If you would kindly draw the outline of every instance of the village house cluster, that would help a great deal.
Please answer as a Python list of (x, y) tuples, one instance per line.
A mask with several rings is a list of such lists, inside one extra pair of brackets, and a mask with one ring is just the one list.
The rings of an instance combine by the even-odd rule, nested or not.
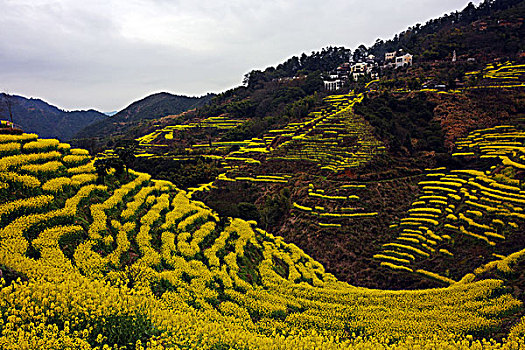
[(331, 91), (337, 90), (343, 87), (345, 83), (350, 80), (355, 81), (359, 80), (361, 77), (366, 78), (375, 79), (379, 78), (380, 74), (383, 69), (396, 69), (398, 68), (412, 66), (413, 57), (412, 55), (401, 50), (391, 52), (387, 52), (384, 58), (378, 58), (373, 55), (369, 55), (364, 58), (359, 60), (356, 62), (352, 59), (342, 64), (334, 71), (328, 73), (324, 80), (324, 86), (326, 90)]

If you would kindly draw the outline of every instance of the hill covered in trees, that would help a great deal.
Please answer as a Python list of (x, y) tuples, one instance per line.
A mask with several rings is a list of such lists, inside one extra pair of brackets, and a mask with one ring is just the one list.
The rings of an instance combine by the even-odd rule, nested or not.
[(456, 11), (436, 19), (429, 20), (426, 24), (417, 24), (403, 32), (395, 35), (392, 39), (385, 41), (378, 39), (374, 45), (366, 50), (375, 55), (383, 57), (386, 52), (390, 52), (400, 49), (414, 53), (416, 59), (422, 61), (452, 59), (454, 49), (460, 57), (469, 57), (484, 61), (496, 58), (509, 58), (514, 56), (525, 48), (525, 29), (524, 25), (525, 3), (520, 0), (484, 0), (477, 7), (471, 2), (461, 11)]
[(81, 129), (89, 125), (103, 120), (108, 117), (104, 114), (94, 110), (82, 111), (64, 111), (39, 99), (27, 98), (20, 96), (2, 93), (0, 96), (0, 114), (4, 120), (10, 120), (10, 114), (12, 115), (14, 123), (20, 126), (27, 132), (35, 132), (45, 137), (55, 137), (65, 141), (70, 139)]
[[(399, 69), (385, 68), (380, 79), (349, 82), (345, 90), (352, 88), (349, 94), (334, 95), (323, 89), (321, 67), (336, 67), (337, 60), (359, 59), (368, 56), (372, 49), (361, 47), (352, 52), (343, 48), (329, 48), (300, 59), (295, 57), (280, 65), (246, 75), (245, 85), (217, 95), (208, 105), (184, 114), (161, 119), (142, 130), (144, 136), (137, 138), (140, 151), (131, 166), (174, 182), (223, 215), (257, 221), (263, 228), (279, 234), (301, 247), (341, 279), (358, 286), (393, 289), (439, 286), (443, 282), (422, 274), (393, 273), (373, 257), (381, 252), (382, 244), (390, 244), (395, 231), (390, 228), (411, 206), (420, 190), (418, 183), (424, 180), (428, 169), (444, 167), (448, 169), (480, 169), (487, 166), (471, 157), (454, 157), (457, 141), (475, 131), (508, 124), (521, 128), (525, 105), (523, 86), (525, 79), (523, 65), (517, 49), (512, 54), (513, 62), (504, 62), (505, 57), (499, 57), (492, 63), (499, 49), (495, 46), (473, 61), (461, 56), (454, 62), (447, 56), (433, 62), (416, 60), (413, 66)], [(520, 12), (521, 3), (503, 4), (498, 2), (483, 3), (475, 8), (475, 17), (465, 17), (471, 6), (461, 12), (461, 26), (495, 16), (506, 20)], [(442, 24), (440, 35), (454, 31), (456, 27)], [(510, 27), (512, 37), (519, 36), (520, 27)], [(448, 15), (428, 23), (447, 23)], [(467, 263), (460, 271), (465, 274), (473, 268)], [(434, 273), (447, 277), (450, 272), (445, 269)], [(491, 30), (480, 33), (492, 38)], [(309, 215), (298, 215), (303, 207)], [(470, 40), (469, 31), (461, 40)], [(428, 88), (441, 83), (443, 88)]]
[[(104, 146), (111, 137), (122, 138), (135, 138), (153, 131), (158, 126), (195, 121), (222, 115), (244, 120), (243, 124), (223, 136), (224, 142), (260, 136), (267, 130), (280, 127), (288, 121), (306, 113), (313, 106), (319, 106), (319, 99), (326, 95), (323, 82), (327, 75), (346, 62), (364, 60), (370, 55), (374, 55), (377, 62), (381, 65), (386, 52), (393, 52), (401, 49), (414, 55), (415, 68), (408, 71), (398, 70), (383, 70), (381, 74), (384, 78), (381, 83), (393, 87), (420, 87), (428, 81), (453, 87), (458, 79), (463, 79), (465, 72), (481, 68), (492, 59), (516, 59), (524, 49), (523, 1), (492, 1), (486, 0), (477, 6), (470, 4), (463, 9), (412, 27), (388, 40), (378, 40), (370, 47), (361, 45), (353, 51), (344, 47), (327, 47), (320, 50), (292, 57), (281, 64), (261, 70), (252, 70), (245, 75), (243, 85), (214, 96), (210, 95), (204, 97), (203, 103), (193, 103), (191, 99), (178, 98), (164, 94), (157, 94), (136, 102), (103, 123), (78, 133), (77, 138), (90, 138)], [(367, 79), (356, 81), (350, 80), (344, 86), (345, 90), (365, 91)], [(448, 66), (455, 50), (459, 59), (454, 66)], [(182, 108), (167, 108), (164, 104), (176, 106), (180, 103)], [(193, 108), (197, 109), (179, 116), (178, 114)], [(83, 142), (84, 146), (91, 147), (92, 143)], [(132, 116), (139, 110), (137, 120)], [(467, 62), (468, 58), (475, 60)]]
[(154, 120), (170, 115), (179, 114), (190, 109), (202, 106), (209, 102), (213, 95), (211, 94), (201, 97), (194, 97), (180, 96), (163, 92), (150, 95), (138, 101), (134, 102), (127, 107), (112, 116), (79, 131), (74, 138), (105, 138), (110, 136), (114, 136), (128, 132), (132, 133), (133, 128), (145, 121)]

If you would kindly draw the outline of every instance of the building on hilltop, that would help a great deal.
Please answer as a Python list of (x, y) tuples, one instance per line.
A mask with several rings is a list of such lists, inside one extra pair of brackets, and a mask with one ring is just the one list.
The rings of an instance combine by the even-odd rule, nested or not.
[(385, 54), (385, 62), (393, 61), (394, 60), (396, 56), (396, 52), (388, 52), (386, 53)]
[(365, 62), (359, 62), (352, 65), (351, 70), (352, 78), (357, 81), (359, 77), (367, 75), (370, 75), (371, 78), (374, 79), (378, 78), (377, 65), (378, 64), (373, 61), (369, 61)]
[(344, 81), (341, 79), (338, 79), (334, 80), (325, 80), (323, 81), (324, 85), (324, 88), (329, 91), (334, 91), (338, 90), (342, 88), (344, 84)]
[(407, 54), (400, 56), (396, 57), (395, 66), (395, 68), (405, 67), (412, 66), (412, 61), (413, 57), (412, 55), (407, 53)]
[(349, 75), (351, 70), (350, 63), (346, 62), (339, 66), (336, 70), (336, 75), (337, 75), (339, 79), (348, 79)]
[(343, 87), (344, 83), (349, 79), (351, 68), (350, 63), (346, 62), (337, 67), (335, 70), (328, 73), (328, 77), (323, 80), (325, 90), (331, 91), (335, 91)]
[(377, 59), (374, 55), (362, 56), (356, 63), (351, 57), (348, 62), (346, 62), (340, 65), (334, 70), (324, 74), (325, 77), (323, 81), (325, 90), (334, 91), (342, 88), (348, 80), (352, 80), (356, 81), (361, 77), (368, 77), (372, 79), (377, 79), (379, 76), (379, 67)]
[(359, 76), (364, 76), (367, 71), (367, 63), (361, 62), (359, 62), (352, 65), (351, 70), (352, 76), (354, 80), (357, 80)]
[(382, 69), (396, 68), (412, 66), (413, 59), (413, 55), (406, 53), (401, 49), (393, 52), (389, 52), (385, 53), (385, 59), (383, 64)]

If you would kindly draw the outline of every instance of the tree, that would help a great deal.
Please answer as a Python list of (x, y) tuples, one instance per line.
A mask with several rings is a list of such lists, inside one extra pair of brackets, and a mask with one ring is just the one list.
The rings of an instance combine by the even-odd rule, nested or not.
[(135, 155), (134, 154), (139, 144), (136, 140), (119, 140), (115, 148), (115, 153), (117, 154), (118, 158), (125, 169), (127, 174), (129, 168), (132, 164), (135, 159)]
[(243, 81), (243, 85), (251, 89), (254, 89), (261, 86), (260, 84), (264, 82), (265, 80), (265, 76), (263, 72), (259, 70), (253, 70), (246, 74), (245, 75)]
[(264, 205), (259, 212), (262, 226), (266, 229), (270, 227), (275, 227), (283, 218), (289, 210), (291, 206), (290, 199), (291, 194), (289, 188), (284, 188), (276, 194), (272, 196), (267, 197)]
[(354, 52), (353, 56), (353, 60), (356, 62), (358, 62), (365, 59), (368, 55), (368, 49), (362, 43)]
[(96, 170), (98, 177), (97, 182), (102, 183), (104, 182), (105, 177), (108, 173), (110, 169), (110, 167), (108, 159), (104, 158), (97, 158), (94, 163), (94, 166)]
[(321, 71), (316, 71), (307, 75), (307, 77), (304, 84), (303, 89), (307, 95), (313, 94), (316, 91), (320, 91), (324, 86), (323, 81), (321, 77)]
[(13, 125), (13, 115), (12, 111), (13, 103), (13, 99), (12, 101), (13, 96), (6, 93), (2, 93), (2, 109), (6, 110), (9, 116), (10, 120), (10, 121)]

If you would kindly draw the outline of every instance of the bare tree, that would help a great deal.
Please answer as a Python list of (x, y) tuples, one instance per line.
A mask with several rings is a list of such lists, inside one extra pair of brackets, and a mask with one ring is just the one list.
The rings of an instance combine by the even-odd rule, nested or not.
[(13, 125), (14, 124), (13, 119), (12, 109), (13, 105), (12, 95), (10, 95), (7, 93), (2, 93), (2, 105), (0, 109), (6, 110), (9, 115), (10, 121)]

